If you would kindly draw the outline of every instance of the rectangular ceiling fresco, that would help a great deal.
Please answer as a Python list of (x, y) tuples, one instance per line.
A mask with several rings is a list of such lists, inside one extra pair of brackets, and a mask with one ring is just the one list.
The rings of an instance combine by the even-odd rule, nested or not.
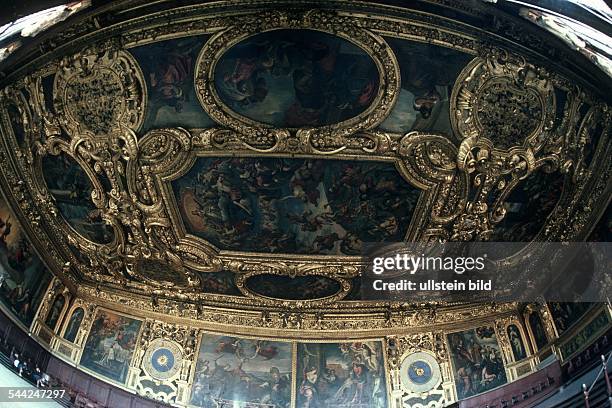
[(99, 309), (88, 335), (80, 361), (80, 365), (89, 369), (109, 379), (122, 383), (126, 381), (128, 369), (133, 355), (141, 325), (141, 321), (108, 311)]
[(334, 254), (359, 255), (363, 242), (391, 242), (404, 240), (420, 191), (409, 184), (391, 163), (337, 160), (262, 158), (200, 158), (186, 175), (172, 183), (175, 197), (188, 233), (201, 237), (221, 249), (281, 253)]
[(10, 211), (4, 199), (0, 195), (0, 300), (5, 307), (24, 324), (29, 327), (40, 304), (42, 298), (51, 280), (52, 276), (36, 253), (32, 245)]

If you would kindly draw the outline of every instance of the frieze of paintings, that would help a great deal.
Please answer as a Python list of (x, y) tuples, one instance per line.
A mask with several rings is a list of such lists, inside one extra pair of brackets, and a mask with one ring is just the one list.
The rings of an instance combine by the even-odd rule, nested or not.
[(560, 346), (561, 356), (566, 359), (575, 353), (589, 346), (605, 329), (610, 327), (610, 319), (607, 312), (605, 310), (600, 312), (597, 316), (582, 329), (570, 340)]
[(134, 351), (141, 324), (141, 321), (100, 309), (97, 313), (87, 338), (82, 356), (79, 364), (103, 376), (120, 383), (124, 383), (127, 377), (128, 370)]
[(246, 408), (250, 407), (273, 408), (287, 408), (291, 406), (291, 395), (292, 343), (286, 342), (250, 339), (209, 334), (205, 334), (202, 338), (196, 366), (190, 404), (199, 407), (219, 407)]
[(0, 302), (26, 326), (30, 326), (46, 290), (51, 280), (52, 276), (36, 253), (33, 247), (9, 210), (5, 201), (0, 196)]
[(375, 341), (363, 341), (361, 342), (327, 343), (299, 343), (297, 351), (297, 408), (387, 408), (387, 389), (383, 355), (381, 342)]
[(494, 328), (490, 326), (484, 326), (479, 328), (448, 334), (448, 341), (458, 396), (460, 400), (489, 391), (506, 383), (507, 379), (500, 349)]

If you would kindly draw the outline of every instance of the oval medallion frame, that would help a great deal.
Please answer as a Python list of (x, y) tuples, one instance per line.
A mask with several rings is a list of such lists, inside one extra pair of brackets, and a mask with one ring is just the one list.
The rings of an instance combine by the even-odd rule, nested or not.
[[(151, 341), (145, 352), (142, 364), (142, 367), (148, 376), (156, 380), (168, 381), (179, 374), (182, 365), (183, 353), (181, 346), (173, 341), (162, 338), (158, 338)], [(166, 354), (155, 355), (161, 351), (159, 350), (165, 350), (165, 353), (171, 353), (173, 365), (168, 370), (164, 371), (157, 369), (153, 363), (153, 359), (163, 357), (168, 358)]]
[[(246, 273), (237, 275), (235, 279), (236, 285), (242, 294), (261, 303), (272, 306), (277, 306), (281, 305), (286, 306), (298, 304), (302, 306), (327, 304), (335, 302), (344, 298), (351, 290), (352, 286), (349, 280), (337, 277), (319, 270), (302, 272), (293, 276), (271, 268), (271, 270)], [(311, 299), (286, 299), (269, 297), (258, 293), (247, 287), (246, 282), (249, 278), (260, 275), (276, 275), (293, 278), (304, 276), (319, 276), (339, 282), (339, 291), (329, 296)]]
[(237, 25), (231, 26), (210, 38), (199, 53), (196, 63), (194, 82), (197, 96), (203, 108), (212, 119), (238, 133), (254, 138), (269, 138), (281, 133), (289, 134), (294, 128), (276, 128), (272, 125), (255, 121), (237, 113), (223, 102), (216, 89), (215, 82), (216, 65), (230, 48), (250, 37), (266, 32), (285, 29), (305, 30), (324, 33), (335, 36), (356, 46), (365, 52), (375, 64), (379, 75), (378, 92), (368, 107), (358, 115), (334, 124), (315, 127), (297, 128), (297, 134), (305, 137), (324, 136), (333, 138), (350, 135), (363, 130), (371, 129), (379, 125), (390, 113), (395, 104), (400, 86), (400, 72), (398, 63), (394, 54), (383, 38), (351, 23), (337, 14), (314, 11), (299, 16), (283, 14), (278, 12), (267, 12), (251, 18), (247, 17)]

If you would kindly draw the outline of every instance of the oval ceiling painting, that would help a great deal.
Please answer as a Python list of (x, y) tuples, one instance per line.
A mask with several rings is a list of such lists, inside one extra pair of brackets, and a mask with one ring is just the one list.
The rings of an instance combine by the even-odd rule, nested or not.
[(252, 36), (238, 43), (221, 56), (215, 67), (215, 87), (222, 102), (235, 112), (252, 120), (279, 127), (316, 127), (338, 123), (356, 116), (365, 111), (376, 97), (379, 86), (379, 75), (376, 65), (370, 56), (361, 48), (347, 40), (323, 32), (310, 30), (288, 30), (284, 29), (266, 32)]
[(93, 242), (104, 244), (112, 242), (113, 236), (113, 230), (101, 217), (101, 212), (93, 203), (91, 197), (93, 186), (87, 174), (75, 160), (63, 153), (58, 156), (45, 156), (42, 161), (44, 178), (50, 193), (55, 199), (57, 207), (68, 224), (82, 236)]
[(312, 275), (298, 276), (294, 278), (288, 276), (271, 274), (259, 274), (247, 278), (244, 284), (245, 288), (249, 291), (262, 296), (270, 298), (286, 300), (311, 300), (324, 298), (332, 296), (338, 293), (342, 290), (341, 284), (337, 281), (320, 275)]

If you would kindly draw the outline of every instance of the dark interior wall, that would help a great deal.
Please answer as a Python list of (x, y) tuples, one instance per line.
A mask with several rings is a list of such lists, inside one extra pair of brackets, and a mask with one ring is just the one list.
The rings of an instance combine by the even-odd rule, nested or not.
[(46, 368), (50, 355), (47, 351), (19, 327), (8, 317), (2, 312), (0, 312), (0, 341), (2, 344), (4, 349), (10, 352), (12, 350), (20, 355), (24, 355), (26, 359), (31, 358), (34, 365), (38, 365), (43, 370)]

